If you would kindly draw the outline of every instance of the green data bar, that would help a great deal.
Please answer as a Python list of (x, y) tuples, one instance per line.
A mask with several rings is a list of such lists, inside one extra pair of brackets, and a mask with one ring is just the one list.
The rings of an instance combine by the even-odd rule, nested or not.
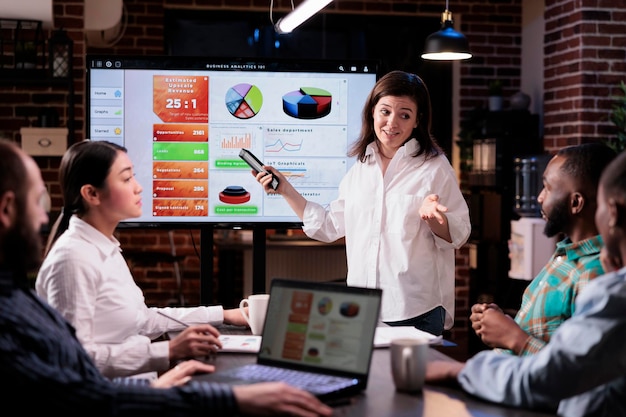
[(227, 169), (229, 168), (244, 169), (250, 169), (249, 165), (244, 161), (239, 158), (237, 159), (219, 159), (215, 160), (215, 168)]
[(259, 213), (259, 208), (256, 206), (216, 206), (214, 209), (215, 214), (220, 215), (255, 215)]
[(155, 142), (153, 145), (153, 160), (192, 161), (208, 161), (209, 156), (208, 151), (208, 143), (187, 142), (183, 143), (171, 142)]

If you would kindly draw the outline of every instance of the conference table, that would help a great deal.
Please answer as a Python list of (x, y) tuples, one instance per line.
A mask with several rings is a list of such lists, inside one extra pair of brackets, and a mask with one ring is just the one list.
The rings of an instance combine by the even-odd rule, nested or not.
[[(347, 402), (333, 405), (334, 411), (333, 416), (352, 417), (529, 417), (553, 416), (556, 414), (512, 408), (484, 401), (471, 396), (455, 385), (440, 385), (426, 384), (421, 392), (414, 394), (397, 392), (394, 385), (390, 369), (390, 356), (388, 348), (376, 348), (373, 353), (367, 389), (362, 393), (350, 398)], [(234, 353), (222, 352), (217, 355), (215, 364), (218, 369), (225, 369), (243, 364), (254, 363), (257, 355), (249, 353)], [(445, 354), (445, 346), (431, 347), (429, 351), (429, 360), (454, 360)], [(236, 330), (219, 328), (222, 333), (238, 334)], [(197, 375), (194, 379), (203, 380), (202, 375)]]

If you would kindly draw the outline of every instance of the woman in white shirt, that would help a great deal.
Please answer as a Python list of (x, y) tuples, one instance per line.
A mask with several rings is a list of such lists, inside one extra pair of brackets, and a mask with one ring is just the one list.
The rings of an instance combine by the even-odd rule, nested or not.
[(330, 242), (345, 236), (348, 267), (347, 285), (383, 288), (381, 319), (389, 325), (410, 325), (437, 335), (452, 327), (454, 320), (455, 251), (467, 241), (471, 230), (468, 206), (458, 186), (456, 175), (444, 153), (431, 135), (431, 103), (426, 85), (417, 75), (394, 70), (382, 77), (373, 88), (364, 107), (362, 132), (348, 154), (358, 159), (340, 183), (339, 196), (326, 208), (305, 199), (278, 170), (269, 166), (265, 167), (280, 179), (276, 191), (270, 187), (271, 175), (253, 172), (267, 193), (280, 193), (303, 222), (303, 231), (313, 239)]
[[(60, 180), (64, 201), (64, 208), (51, 233), (46, 256), (36, 279), (36, 289), (39, 295), (68, 319), (76, 329), (77, 336), (104, 375), (108, 378), (150, 373), (154, 376), (168, 369), (177, 361), (188, 358), (209, 356), (220, 347), (219, 332), (214, 326), (224, 323), (245, 326), (245, 321), (238, 309), (224, 310), (221, 306), (173, 308), (150, 308), (146, 306), (142, 291), (134, 281), (114, 233), (121, 220), (141, 216), (141, 187), (135, 178), (132, 164), (124, 148), (108, 142), (86, 140), (72, 145), (61, 160)], [(169, 331), (181, 331), (180, 335), (169, 341), (152, 341)], [(173, 320), (158, 313), (159, 311), (191, 326), (187, 328)]]

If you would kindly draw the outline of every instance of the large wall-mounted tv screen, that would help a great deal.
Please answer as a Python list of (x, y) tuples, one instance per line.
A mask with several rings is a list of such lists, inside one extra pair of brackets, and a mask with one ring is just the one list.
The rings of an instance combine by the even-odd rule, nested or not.
[(355, 160), (346, 156), (348, 149), (360, 133), (362, 107), (377, 78), (378, 62), (350, 61), (265, 60), (259, 59), (153, 56), (138, 57), (120, 56), (87, 56), (87, 132), (90, 140), (109, 140), (127, 148), (143, 191), (142, 217), (124, 220), (126, 226), (199, 226), (206, 223), (228, 227), (261, 224), (271, 227), (297, 227), (301, 223), (280, 195), (267, 195), (251, 174), (249, 166), (238, 156), (241, 148), (249, 149), (266, 164), (278, 167), (305, 198), (326, 205), (337, 196), (339, 182)]

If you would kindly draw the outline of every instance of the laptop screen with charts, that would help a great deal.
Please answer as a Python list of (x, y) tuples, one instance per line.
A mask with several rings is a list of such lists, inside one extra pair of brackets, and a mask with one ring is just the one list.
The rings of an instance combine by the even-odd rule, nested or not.
[(366, 388), (373, 349), (373, 340), (379, 317), (382, 290), (347, 286), (340, 284), (277, 279), (272, 280), (269, 300), (260, 349), (255, 364), (245, 365), (204, 375), (200, 379), (234, 384), (281, 380), (309, 391), (324, 401), (356, 394)]

